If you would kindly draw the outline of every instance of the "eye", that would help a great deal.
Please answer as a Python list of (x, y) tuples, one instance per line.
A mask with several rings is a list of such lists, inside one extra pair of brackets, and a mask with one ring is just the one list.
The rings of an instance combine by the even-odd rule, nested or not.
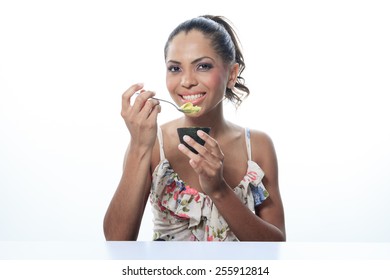
[(198, 69), (202, 71), (206, 71), (211, 69), (213, 68), (212, 64), (208, 63), (202, 63), (198, 65)]
[(171, 65), (173, 66), (168, 66), (167, 70), (170, 72), (174, 72), (172, 73), (176, 72), (179, 72), (180, 71), (180, 67), (175, 65)]

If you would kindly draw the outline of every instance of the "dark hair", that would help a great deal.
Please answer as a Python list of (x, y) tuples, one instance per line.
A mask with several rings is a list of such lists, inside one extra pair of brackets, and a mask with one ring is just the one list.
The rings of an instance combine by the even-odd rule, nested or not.
[(234, 62), (239, 64), (239, 70), (236, 83), (232, 89), (227, 88), (225, 94), (226, 98), (232, 102), (238, 107), (242, 102), (242, 101), (250, 92), (249, 88), (245, 85), (245, 80), (241, 75), (245, 68), (245, 64), (238, 37), (231, 24), (225, 17), (219, 16), (204, 15), (204, 16), (197, 17), (186, 21), (177, 26), (170, 34), (164, 48), (164, 56), (166, 58), (169, 45), (175, 36), (182, 32), (188, 33), (192, 30), (197, 30), (203, 33), (205, 37), (209, 38), (214, 49), (218, 55), (222, 58), (225, 63), (230, 63)]

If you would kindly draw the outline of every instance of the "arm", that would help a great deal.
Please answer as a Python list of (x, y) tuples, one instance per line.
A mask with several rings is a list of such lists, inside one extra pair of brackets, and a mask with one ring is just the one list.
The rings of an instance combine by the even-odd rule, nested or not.
[(246, 241), (286, 241), (285, 233), (283, 208), (278, 186), (278, 176), (276, 155), (274, 149), (271, 139), (264, 134), (254, 133), (252, 137), (253, 142), (259, 143), (258, 148), (254, 148), (254, 159), (259, 163), (266, 175), (262, 180), (270, 195), (256, 210), (256, 214), (249, 210), (238, 198), (230, 187), (223, 178), (223, 154), (220, 149), (217, 142), (205, 133), (199, 132), (199, 136), (207, 142), (207, 147), (202, 147), (190, 138), (188, 143), (193, 146), (199, 152), (199, 156), (192, 153), (183, 146), (178, 148), (190, 158), (190, 164), (199, 175), (201, 185), (206, 194), (208, 194), (215, 204), (219, 211), (239, 240)]
[(123, 173), (120, 182), (107, 210), (104, 220), (104, 233), (107, 240), (136, 240), (137, 238), (151, 184), (151, 159), (153, 151), (153, 147), (156, 141), (157, 129), (157, 115), (161, 110), (156, 100), (148, 100), (153, 96), (153, 92), (144, 92), (137, 97), (132, 107), (130, 104), (130, 100), (133, 94), (138, 90), (142, 88), (142, 85), (134, 85), (122, 95), (122, 115), (131, 134), (131, 141), (125, 156)]

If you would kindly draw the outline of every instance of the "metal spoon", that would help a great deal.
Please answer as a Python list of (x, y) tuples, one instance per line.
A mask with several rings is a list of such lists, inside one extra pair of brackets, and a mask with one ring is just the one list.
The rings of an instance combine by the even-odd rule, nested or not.
[(173, 106), (179, 111), (183, 113), (187, 113), (187, 111), (180, 108), (175, 104), (169, 101), (163, 99), (152, 97), (152, 99), (153, 99), (164, 102), (171, 104)]
[[(188, 111), (182, 109), (175, 104), (169, 101), (162, 99), (154, 97), (151, 97), (151, 99), (153, 99), (164, 102), (168, 103), (175, 107), (175, 109), (179, 111), (180, 112), (184, 113), (188, 113)], [(139, 95), (140, 93), (138, 92), (135, 94)]]

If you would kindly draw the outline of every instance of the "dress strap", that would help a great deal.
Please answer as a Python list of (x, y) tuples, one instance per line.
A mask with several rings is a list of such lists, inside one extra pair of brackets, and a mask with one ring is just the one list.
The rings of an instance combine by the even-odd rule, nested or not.
[(250, 134), (250, 130), (249, 128), (245, 128), (245, 137), (247, 150), (248, 158), (251, 161), (252, 160), (251, 155), (251, 149)]
[(157, 135), (159, 143), (160, 149), (160, 160), (164, 160), (165, 158), (165, 156), (163, 146), (163, 136), (162, 131), (160, 126), (158, 126)]

